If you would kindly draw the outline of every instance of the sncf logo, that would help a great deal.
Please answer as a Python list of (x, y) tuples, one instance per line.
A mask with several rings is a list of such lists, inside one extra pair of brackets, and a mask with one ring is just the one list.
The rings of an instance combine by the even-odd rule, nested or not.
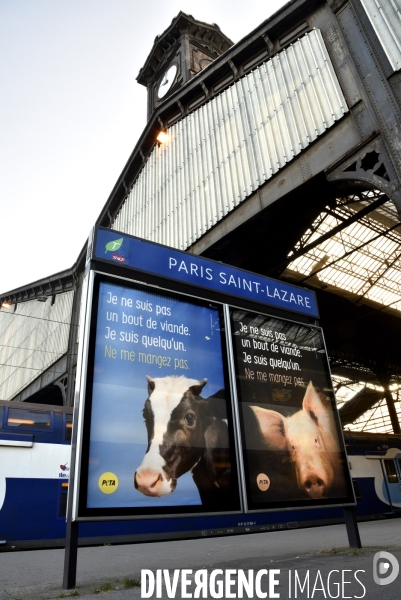
[(126, 260), (126, 258), (116, 253), (115, 253), (113, 254), (112, 255), (112, 259), (117, 261), (118, 262), (124, 263)]

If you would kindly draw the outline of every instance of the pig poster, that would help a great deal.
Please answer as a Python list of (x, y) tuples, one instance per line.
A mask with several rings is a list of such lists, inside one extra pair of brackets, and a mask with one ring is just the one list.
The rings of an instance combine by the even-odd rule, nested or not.
[(242, 310), (231, 310), (231, 324), (240, 424), (248, 511), (292, 507), (312, 507), (355, 503), (353, 494), (322, 333), (320, 328)]

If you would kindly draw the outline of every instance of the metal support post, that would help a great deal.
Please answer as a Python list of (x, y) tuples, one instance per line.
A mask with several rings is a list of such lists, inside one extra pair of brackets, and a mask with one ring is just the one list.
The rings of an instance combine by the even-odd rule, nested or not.
[[(73, 426), (71, 444), (71, 451), (70, 474), (67, 504), (66, 529), (66, 541), (64, 561), (63, 588), (67, 590), (74, 588), (76, 584), (78, 538), (79, 525), (78, 521), (73, 520), (73, 510), (75, 486), (77, 485), (76, 478), (77, 445), (78, 437), (80, 396), (82, 369), (84, 348), (85, 328), (87, 324), (85, 318), (86, 315), (88, 287), (88, 277), (86, 277), (82, 283), (81, 294), (81, 305), (79, 321), (74, 310), (74, 326), (80, 324), (80, 332), (77, 357), (77, 369), (75, 387)], [(70, 390), (73, 383), (69, 380)], [(74, 343), (75, 332), (71, 342)]]
[(77, 426), (78, 408), (76, 404), (74, 408), (74, 417), (72, 437), (71, 463), (67, 505), (66, 526), (66, 542), (64, 560), (63, 589), (70, 589), (75, 588), (76, 582), (77, 559), (78, 541), (78, 535), (79, 523), (73, 520), (73, 499), (75, 483), (76, 440), (77, 436)]
[(66, 542), (64, 561), (63, 589), (69, 590), (75, 588), (76, 584), (77, 559), (78, 541), (78, 533), (79, 523), (76, 521), (67, 520)]
[(77, 362), (78, 340), (77, 341), (81, 300), (82, 284), (82, 277), (78, 279), (78, 276), (75, 282), (73, 306), (71, 320), (71, 325), (68, 344), (67, 367), (67, 378), (66, 401), (66, 406), (73, 407), (74, 403), (75, 383), (75, 373), (74, 373)]
[(383, 371), (378, 373), (379, 379), (384, 391), (384, 395), (386, 402), (390, 418), (391, 424), (393, 429), (393, 433), (397, 434), (401, 434), (401, 429), (400, 424), (394, 402), (394, 399), (389, 388), (390, 386), (390, 377), (388, 372)]
[(360, 538), (355, 509), (354, 507), (343, 507), (344, 516), (347, 532), (349, 543), (350, 548), (361, 548), (362, 546)]
[(78, 408), (78, 401), (76, 401), (74, 408), (74, 415), (72, 436), (71, 445), (71, 462), (67, 504), (66, 527), (66, 542), (64, 560), (63, 589), (70, 589), (75, 588), (76, 580), (78, 540), (78, 535), (79, 523), (73, 520), (73, 500), (75, 484), (75, 468), (76, 458), (77, 436)]

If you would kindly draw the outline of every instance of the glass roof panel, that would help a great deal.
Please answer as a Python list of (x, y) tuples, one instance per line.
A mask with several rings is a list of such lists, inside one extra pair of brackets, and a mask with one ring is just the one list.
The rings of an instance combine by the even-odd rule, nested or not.
[(288, 266), (289, 270), (305, 276), (304, 281), (314, 277), (321, 283), (330, 285), (385, 305), (390, 305), (397, 310), (401, 310), (401, 228), (395, 228), (399, 222), (394, 205), (389, 201), (360, 220), (352, 223), (315, 247), (308, 250), (308, 246), (352, 216), (357, 212), (378, 198), (381, 194), (371, 192), (347, 198), (339, 199), (336, 207), (321, 213), (293, 250), (299, 252), (301, 248), (305, 249), (304, 254), (293, 260)]
[[(388, 201), (360, 219), (347, 225), (346, 221), (380, 197), (382, 192), (372, 191), (337, 199), (336, 207), (329, 207), (316, 218), (312, 226), (299, 241), (288, 258), (295, 252), (299, 255), (288, 264), (289, 273), (297, 273), (299, 284), (308, 283), (322, 288), (330, 286), (356, 295), (355, 300), (366, 298), (387, 307), (401, 311), (401, 228), (396, 209), (392, 202)], [(382, 399), (351, 424), (346, 425), (346, 429), (360, 431), (393, 432), (386, 402)], [(358, 366), (350, 379), (333, 375), (333, 382), (339, 409), (367, 385), (373, 389), (382, 389), (367, 383), (372, 375)], [(392, 391), (397, 413), (401, 423), (401, 394), (396, 386)], [(341, 225), (345, 227), (312, 248), (308, 247), (324, 235)]]

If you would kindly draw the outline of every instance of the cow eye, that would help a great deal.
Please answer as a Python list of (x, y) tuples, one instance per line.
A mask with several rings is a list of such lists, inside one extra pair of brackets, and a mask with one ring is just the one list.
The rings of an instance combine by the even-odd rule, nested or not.
[(186, 424), (190, 426), (191, 426), (194, 424), (195, 420), (195, 415), (191, 413), (187, 413), (189, 414), (186, 414), (184, 419)]

